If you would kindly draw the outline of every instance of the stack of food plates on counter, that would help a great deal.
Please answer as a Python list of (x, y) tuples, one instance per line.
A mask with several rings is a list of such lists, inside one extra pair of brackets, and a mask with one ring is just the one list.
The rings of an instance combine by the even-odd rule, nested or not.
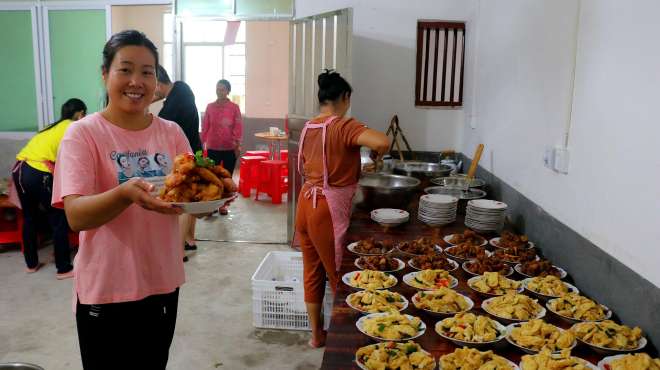
[(383, 226), (392, 227), (397, 226), (404, 223), (408, 221), (410, 214), (406, 211), (400, 209), (384, 208), (379, 209), (371, 211), (371, 219), (379, 224)]
[[(348, 249), (358, 255), (354, 265), (360, 270), (346, 273), (341, 280), (352, 289), (345, 302), (356, 314), (356, 330), (377, 343), (356, 348), (355, 362), (360, 369), (487, 369), (536, 370), (543, 369), (660, 370), (660, 359), (655, 359), (644, 353), (635, 353), (646, 347), (647, 341), (639, 327), (631, 327), (611, 321), (613, 314), (607, 307), (581, 295), (577, 287), (564, 281), (568, 273), (547, 260), (526, 236), (504, 231), (494, 244), (495, 253), (486, 250), (488, 240), (472, 230), (444, 236), (443, 240), (451, 246), (443, 249), (438, 244), (437, 236), (400, 241), (367, 239), (351, 244)], [(458, 346), (452, 352), (436, 357), (419, 344), (432, 343), (420, 337), (438, 336)], [(592, 363), (571, 353), (576, 346), (588, 348), (600, 356)], [(522, 354), (519, 365), (503, 357), (510, 349)], [(410, 294), (400, 290), (401, 285), (414, 288), (416, 293)], [(462, 262), (464, 273), (460, 271), (457, 261)], [(508, 344), (507, 352), (499, 353)], [(408, 266), (414, 271), (403, 271)], [(459, 281), (466, 283), (466, 290)]]
[(465, 225), (473, 230), (484, 231), (496, 231), (502, 227), (504, 219), (504, 214), (507, 208), (507, 204), (502, 202), (486, 199), (468, 200), (466, 211)]
[(420, 197), (418, 215), (419, 220), (427, 224), (432, 226), (449, 224), (455, 221), (456, 217), (458, 198), (453, 196), (440, 194), (427, 194)]

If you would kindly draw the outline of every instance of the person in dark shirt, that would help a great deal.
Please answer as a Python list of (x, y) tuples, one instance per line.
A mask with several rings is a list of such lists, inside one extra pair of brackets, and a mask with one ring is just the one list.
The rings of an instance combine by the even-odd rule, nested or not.
[[(154, 101), (165, 99), (163, 106), (158, 115), (162, 118), (176, 122), (182, 129), (189, 142), (194, 153), (202, 149), (199, 131), (199, 115), (195, 103), (195, 97), (189, 85), (182, 81), (172, 82), (166, 70), (158, 64), (157, 71), (158, 86), (156, 90), (156, 96)], [(196, 250), (195, 237), (194, 238), (196, 218), (188, 214), (181, 214), (179, 221), (181, 233), (184, 239), (184, 250)], [(188, 260), (188, 256), (184, 256), (184, 262)]]

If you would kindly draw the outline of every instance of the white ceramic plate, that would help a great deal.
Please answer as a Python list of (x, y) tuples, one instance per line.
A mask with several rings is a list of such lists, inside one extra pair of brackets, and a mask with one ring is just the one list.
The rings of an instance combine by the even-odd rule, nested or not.
[[(520, 370), (520, 368), (516, 364), (500, 355), (497, 356), (504, 358), (505, 361), (510, 365), (512, 370)], [(441, 364), (440, 357), (438, 360), (438, 370), (442, 370), (443, 369)]]
[[(418, 287), (414, 285), (413, 281), (418, 273), (424, 270), (419, 270), (421, 271), (417, 271), (411, 272), (403, 276), (403, 280), (405, 284), (409, 285), (409, 286), (419, 290), (435, 290), (432, 288), (424, 288)], [(450, 283), (448, 287), (448, 288), (452, 289), (456, 287), (458, 284), (458, 279), (453, 276), (450, 273), (449, 277)]]
[[(452, 267), (452, 268), (445, 271), (451, 272), (457, 270), (459, 266), (459, 264), (455, 261), (451, 259), (443, 257), (440, 257), (446, 259)], [(412, 258), (408, 261), (408, 265), (413, 269), (419, 271), (423, 269), (418, 268), (413, 262), (413, 258)]]
[[(472, 272), (468, 270), (468, 265), (472, 263), (474, 261), (466, 261), (462, 263), (462, 269), (467, 273), (470, 275), (477, 276), (477, 277), (482, 275), (481, 274), (477, 274)], [(509, 266), (507, 266), (507, 270), (508, 272), (504, 275), (502, 276), (508, 277), (512, 275), (513, 273), (513, 269)]]
[[(511, 332), (513, 328), (518, 327), (522, 325), (522, 323), (511, 323), (506, 328), (506, 341), (515, 347), (519, 348), (521, 350), (526, 353), (534, 355), (540, 352), (530, 348), (520, 345), (513, 341), (511, 337)], [(569, 349), (572, 350), (577, 344), (575, 338)], [(556, 328), (562, 332), (566, 330), (552, 325)], [(551, 352), (554, 354), (560, 353), (562, 350)]]
[[(514, 266), (514, 270), (523, 276), (527, 277), (528, 278), (535, 277), (526, 274), (521, 271), (521, 269), (522, 265), (519, 263)], [(561, 268), (555, 265), (553, 265), (560, 273), (560, 274), (559, 278), (562, 279), (566, 278), (567, 274), (567, 272)]]
[(232, 199), (238, 197), (236, 193), (230, 194), (230, 196), (216, 200), (209, 201), (191, 202), (171, 202), (171, 204), (181, 208), (185, 214), (204, 214), (211, 213), (218, 210), (224, 203)]
[[(546, 307), (548, 310), (562, 319), (573, 324), (581, 322), (591, 322), (586, 320), (581, 320), (566, 316), (562, 315), (555, 311), (550, 308), (551, 306), (551, 302), (558, 298), (554, 298), (549, 300), (546, 303)], [(601, 306), (605, 312), (605, 318), (598, 320), (594, 322), (598, 322), (610, 319), (612, 316), (612, 311), (606, 306), (601, 304)]]
[[(527, 278), (523, 280), (523, 283), (524, 289), (541, 299), (546, 300), (559, 297), (560, 296), (553, 296), (542, 294), (538, 292), (531, 290), (528, 288), (528, 284), (530, 283), (533, 278)], [(561, 282), (568, 288), (569, 293), (579, 293), (579, 292), (578, 288), (571, 284), (565, 282)]]
[[(608, 355), (623, 354), (635, 352), (640, 350), (644, 348), (647, 344), (647, 339), (643, 336), (639, 339), (638, 346), (632, 349), (618, 349), (608, 348), (589, 343), (581, 339), (576, 336), (577, 341), (589, 347), (598, 353)], [(572, 326), (571, 331), (575, 325), (579, 325), (579, 323)]]
[(420, 202), (425, 202), (432, 203), (438, 205), (453, 205), (458, 202), (458, 198), (450, 195), (440, 194), (425, 194), (420, 197)]
[(382, 222), (398, 222), (404, 219), (408, 219), (410, 215), (408, 212), (400, 209), (384, 208), (372, 210), (371, 215), (372, 219)]
[[(439, 312), (433, 311), (428, 309), (418, 308), (432, 315), (441, 316), (452, 316), (458, 313), (463, 312), (467, 312), (471, 310), (474, 306), (474, 302), (468, 297), (457, 292), (456, 293), (465, 299), (468, 305), (468, 306), (465, 310), (453, 312)], [(419, 296), (421, 292), (418, 292), (410, 298), (416, 308), (415, 302), (419, 302)], [(428, 291), (427, 293), (433, 293), (433, 291)]]
[(493, 345), (504, 339), (507, 333), (506, 327), (497, 321), (492, 319), (491, 319), (495, 324), (496, 327), (499, 334), (495, 340), (483, 342), (473, 342), (456, 339), (451, 337), (447, 335), (440, 329), (443, 320), (436, 323), (435, 328), (436, 333), (442, 337), (450, 341), (459, 347), (465, 346), (479, 349), (483, 349)]
[[(355, 362), (360, 369), (365, 370), (371, 370), (371, 369), (367, 367), (359, 361), (358, 362), (357, 352), (356, 350)], [(434, 356), (422, 348), (421, 351), (422, 353), (426, 354), (432, 358), (433, 358), (433, 365), (432, 369), (436, 369), (436, 359), (433, 357)], [(360, 348), (364, 348), (376, 346), (378, 344), (373, 344)]]
[[(489, 244), (497, 248), (503, 248), (499, 246), (500, 238), (501, 237), (496, 237), (489, 240)], [(527, 247), (528, 248), (534, 248), (535, 246), (535, 244), (533, 242), (529, 241)]]
[[(416, 335), (408, 338), (399, 339), (399, 340), (386, 339), (374, 336), (367, 334), (364, 328), (365, 319), (366, 320), (370, 318), (389, 315), (388, 313), (373, 313), (360, 317), (355, 324), (358, 330), (365, 335), (369, 336), (369, 337), (379, 341), (405, 341), (412, 340), (421, 336), (425, 333), (426, 329), (425, 322), (421, 321), (420, 329)], [(413, 315), (404, 314), (409, 320), (413, 319)]]
[(493, 200), (485, 199), (476, 199), (474, 200), (470, 200), (468, 203), (469, 206), (482, 209), (491, 210), (505, 210), (509, 206), (505, 203)]
[(392, 248), (388, 251), (384, 253), (363, 253), (355, 251), (355, 247), (357, 247), (358, 243), (359, 242), (353, 242), (348, 245), (347, 248), (349, 251), (358, 255), (365, 256), (378, 256), (390, 253), (394, 250), (394, 247)]
[[(401, 259), (397, 258), (392, 258), (398, 262), (398, 266), (397, 269), (393, 270), (382, 270), (382, 272), (393, 272), (400, 271), (405, 268), (405, 264)], [(364, 268), (358, 264), (358, 262), (361, 257), (359, 257), (355, 259), (354, 265), (358, 268), (362, 270), (364, 270)]]
[[(360, 293), (362, 292), (355, 292), (348, 295), (345, 301), (349, 307), (363, 314), (370, 314), (369, 312), (361, 310), (354, 306), (350, 304), (350, 298), (355, 295)], [(409, 306), (409, 302), (406, 298), (406, 297), (401, 294), (396, 292), (391, 292), (399, 296), (403, 299), (403, 308), (399, 309), (398, 311), (400, 312), (404, 310)]]
[[(594, 370), (598, 370), (598, 367), (597, 367), (588, 361), (576, 356), (570, 356), (579, 360), (589, 369)], [(520, 367), (522, 370), (522, 359), (520, 363)]]
[(497, 297), (493, 297), (482, 301), (481, 308), (486, 312), (492, 316), (497, 318), (499, 320), (508, 324), (528, 321), (532, 319), (540, 319), (544, 317), (546, 313), (546, 309), (539, 304), (540, 309), (536, 316), (527, 320), (522, 320), (510, 318), (505, 318), (497, 315), (488, 309), (490, 302)]
[[(445, 242), (453, 246), (457, 244), (450, 242), (450, 241), (455, 234), (449, 234), (451, 235), (446, 235), (443, 239)], [(478, 245), (479, 246), (483, 246), (487, 244), (488, 242), (485, 238), (481, 237), (484, 239), (483, 242)]]
[(599, 361), (597, 365), (598, 367), (597, 369), (605, 370), (609, 370), (611, 369), (605, 366), (607, 365), (611, 365), (613, 361), (623, 357), (627, 355), (628, 354), (617, 354), (619, 355), (614, 355), (606, 357)]
[[(498, 294), (482, 292), (473, 287), (474, 282), (482, 276), (473, 276), (472, 278), (468, 279), (467, 284), (469, 288), (478, 293), (483, 295), (492, 297), (496, 297), (504, 295), (505, 294)], [(517, 293), (521, 293), (524, 291), (524, 287), (521, 285), (516, 291)]]
[[(356, 287), (350, 284), (350, 280), (354, 274), (363, 272), (362, 271), (362, 270), (358, 271), (354, 271), (350, 272), (347, 273), (342, 276), (342, 281), (348, 286), (354, 289), (363, 290), (364, 290), (364, 288)], [(386, 273), (384, 273), (392, 277), (394, 282), (392, 285), (383, 287), (378, 289), (379, 290), (384, 289), (388, 289), (394, 286), (398, 283), (398, 279), (394, 276)]]
[[(475, 258), (465, 258), (457, 256), (452, 254), (453, 249), (456, 246), (452, 246), (445, 249), (444, 250), (445, 255), (446, 255), (451, 258), (462, 262), (467, 261), (474, 259)], [(492, 252), (485, 250), (486, 257), (487, 256), (491, 256)]]

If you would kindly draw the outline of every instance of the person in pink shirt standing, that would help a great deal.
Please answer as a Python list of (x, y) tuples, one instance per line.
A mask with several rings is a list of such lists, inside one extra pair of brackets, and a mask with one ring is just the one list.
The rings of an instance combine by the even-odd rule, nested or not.
[[(225, 168), (233, 174), (237, 159), (240, 155), (240, 147), (242, 140), (243, 125), (242, 121), (242, 117), (239, 106), (229, 100), (228, 95), (231, 91), (231, 85), (229, 81), (222, 79), (217, 82), (216, 87), (217, 100), (207, 105), (203, 119), (201, 137), (202, 141), (208, 150), (208, 156), (213, 159), (216, 163), (222, 163)], [(220, 210), (220, 214), (227, 214), (227, 209), (223, 206)]]
[[(184, 282), (183, 253), (177, 215), (182, 214), (180, 209), (155, 197), (155, 190), (164, 180), (164, 175), (170, 172), (175, 155), (192, 151), (181, 128), (177, 124), (147, 113), (156, 89), (156, 70), (158, 55), (155, 45), (141, 32), (130, 30), (114, 34), (103, 49), (102, 77), (107, 91), (107, 105), (103, 111), (89, 115), (68, 129), (61, 143), (56, 164), (52, 202), (53, 206), (64, 207), (71, 228), (80, 232), (80, 246), (74, 262), (74, 307), (82, 361), (84, 369), (165, 369), (176, 323), (179, 289)], [(126, 174), (125, 167), (138, 168), (141, 161), (144, 171)], [(147, 164), (144, 158), (156, 158)]]

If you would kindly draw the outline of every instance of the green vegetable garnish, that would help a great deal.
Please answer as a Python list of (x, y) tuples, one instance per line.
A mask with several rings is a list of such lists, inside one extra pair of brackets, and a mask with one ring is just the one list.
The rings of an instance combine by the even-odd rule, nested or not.
[(203, 152), (202, 150), (198, 150), (195, 154), (195, 161), (197, 166), (204, 167), (211, 167), (215, 166), (215, 164), (214, 160), (210, 158), (206, 158), (203, 156)]
[(383, 332), (385, 328), (385, 325), (381, 323), (382, 324), (378, 324), (378, 330), (379, 332)]
[(409, 355), (417, 351), (418, 350), (416, 346), (412, 345), (408, 345), (405, 350), (407, 355)]
[(395, 302), (395, 298), (391, 296), (387, 296), (386, 299), (387, 302), (390, 303)]

